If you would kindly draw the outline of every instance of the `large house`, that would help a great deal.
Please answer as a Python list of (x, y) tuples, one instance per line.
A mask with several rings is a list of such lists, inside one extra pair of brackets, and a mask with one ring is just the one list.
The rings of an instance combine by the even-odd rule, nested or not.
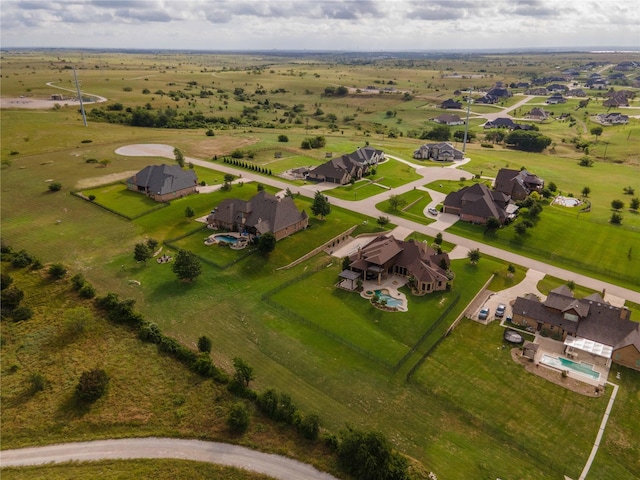
[(597, 120), (604, 125), (627, 124), (629, 120), (629, 117), (618, 112), (614, 112), (612, 113), (602, 113), (596, 116)]
[(368, 173), (370, 168), (376, 165), (385, 158), (384, 152), (369, 146), (359, 148), (354, 152), (334, 158), (308, 172), (307, 179), (311, 181), (335, 183), (341, 185), (349, 183), (352, 179), (357, 180)]
[(543, 121), (548, 119), (549, 115), (543, 108), (539, 107), (535, 107), (531, 109), (531, 111), (527, 114), (527, 118), (534, 120), (536, 120)]
[(461, 109), (463, 104), (452, 99), (447, 99), (441, 103), (440, 108), (447, 109)]
[(215, 208), (207, 218), (207, 224), (213, 228), (218, 228), (246, 233), (257, 236), (270, 232), (279, 240), (306, 228), (308, 224), (308, 216), (305, 211), (299, 211), (290, 197), (280, 198), (262, 191), (247, 201), (236, 199), (225, 199)]
[(380, 235), (349, 257), (350, 262), (349, 269), (340, 274), (345, 278), (350, 278), (356, 276), (364, 280), (373, 280), (379, 283), (391, 275), (397, 275), (411, 279), (413, 293), (423, 295), (431, 292), (446, 290), (449, 280), (447, 273), (450, 263), (448, 255), (444, 253), (439, 254), (425, 243), (410, 240), (406, 241), (396, 239), (392, 236)]
[(443, 142), (439, 143), (429, 144), (424, 144), (414, 151), (413, 156), (414, 159), (428, 159), (438, 161), (448, 161), (461, 160), (465, 157), (463, 152), (455, 148), (450, 143)]
[(511, 118), (503, 117), (499, 117), (492, 120), (488, 120), (484, 125), (484, 129), (497, 128), (506, 128), (512, 130), (517, 125)]
[(434, 122), (441, 124), (447, 125), (449, 126), (462, 125), (466, 122), (457, 115), (455, 114), (443, 114), (433, 119)]
[(544, 186), (544, 180), (531, 173), (524, 169), (520, 170), (516, 170), (503, 168), (499, 170), (494, 183), (494, 189), (505, 194), (510, 196), (514, 200), (521, 200), (527, 197), (534, 191), (540, 192)]
[(562, 286), (551, 291), (543, 303), (535, 296), (517, 297), (513, 307), (513, 321), (518, 324), (527, 326), (536, 331), (562, 341), (569, 352), (585, 352), (601, 359), (608, 365), (610, 361), (640, 371), (640, 323), (630, 321), (630, 310), (612, 306), (596, 293), (580, 299), (576, 298), (568, 287)]
[(565, 99), (561, 93), (555, 93), (549, 97), (546, 101), (547, 104), (562, 104), (566, 103), (567, 100)]
[(459, 215), (461, 220), (479, 224), (485, 224), (490, 217), (497, 218), (502, 225), (516, 214), (517, 208), (511, 201), (511, 197), (504, 193), (490, 190), (485, 184), (477, 183), (473, 185), (465, 187), (455, 192), (449, 193), (445, 198), (443, 205), (443, 212)]
[(126, 181), (127, 189), (137, 192), (143, 193), (158, 202), (164, 202), (191, 194), (197, 192), (197, 176), (193, 170), (184, 170), (177, 165), (151, 165), (144, 168)]

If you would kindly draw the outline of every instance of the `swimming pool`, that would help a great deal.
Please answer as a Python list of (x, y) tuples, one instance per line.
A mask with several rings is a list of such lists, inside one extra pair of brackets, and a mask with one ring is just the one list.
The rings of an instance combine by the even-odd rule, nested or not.
[(222, 234), (218, 234), (213, 237), (216, 242), (224, 242), (232, 244), (234, 244), (238, 242), (238, 238), (234, 236)]
[(600, 373), (593, 370), (593, 366), (585, 363), (577, 363), (571, 360), (561, 357), (554, 357), (547, 354), (544, 354), (541, 360), (541, 363), (563, 370), (567, 369), (575, 372), (579, 374), (584, 375), (596, 380), (600, 378)]
[(574, 207), (579, 205), (583, 202), (582, 201), (578, 199), (573, 197), (569, 197), (557, 196), (555, 200), (554, 199), (554, 203), (567, 207)]
[(395, 297), (390, 296), (388, 290), (375, 290), (375, 295), (381, 300), (385, 300), (388, 307), (397, 308), (402, 307), (403, 303), (402, 299), (393, 298)]

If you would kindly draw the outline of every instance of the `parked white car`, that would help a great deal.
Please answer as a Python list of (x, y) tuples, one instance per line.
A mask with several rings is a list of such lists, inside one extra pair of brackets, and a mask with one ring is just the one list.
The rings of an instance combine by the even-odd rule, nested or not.
[(432, 215), (437, 216), (439, 212), (438, 211), (436, 208), (430, 207), (428, 209), (428, 213)]

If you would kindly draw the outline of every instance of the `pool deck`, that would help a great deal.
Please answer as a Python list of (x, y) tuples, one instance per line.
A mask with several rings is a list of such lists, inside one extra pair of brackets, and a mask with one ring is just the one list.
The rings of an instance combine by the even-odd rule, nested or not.
[(367, 290), (372, 291), (385, 289), (389, 291), (389, 295), (394, 298), (402, 300), (402, 307), (398, 307), (398, 311), (404, 312), (408, 311), (408, 302), (405, 294), (398, 291), (398, 289), (405, 285), (409, 281), (406, 278), (394, 275), (392, 275), (379, 284), (375, 281), (363, 281), (361, 296), (364, 298), (368, 298), (365, 294)]
[(534, 342), (539, 345), (534, 361), (537, 365), (557, 371), (561, 371), (564, 369), (559, 369), (542, 363), (541, 360), (545, 354), (554, 357), (562, 357), (577, 363), (583, 362), (592, 365), (594, 371), (600, 373), (600, 377), (597, 380), (590, 377), (568, 369), (568, 376), (573, 379), (590, 385), (597, 386), (604, 385), (607, 381), (610, 368), (607, 364), (607, 359), (585, 352), (576, 350), (577, 354), (576, 358), (569, 358), (564, 352), (565, 347), (563, 342), (557, 341), (549, 338), (536, 335)]

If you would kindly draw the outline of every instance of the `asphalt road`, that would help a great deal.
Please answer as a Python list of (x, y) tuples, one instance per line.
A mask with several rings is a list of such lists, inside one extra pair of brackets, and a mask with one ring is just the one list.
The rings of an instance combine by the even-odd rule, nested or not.
[[(442, 232), (444, 240), (469, 249), (479, 249), (482, 254), (488, 255), (568, 281), (573, 281), (577, 284), (598, 291), (605, 291), (612, 295), (640, 304), (640, 290), (632, 290), (599, 280), (520, 255), (442, 231), (454, 221), (439, 221), (428, 226), (423, 225), (395, 216), (386, 214), (394, 224), (434, 237), (438, 232)], [(417, 166), (416, 171), (422, 178), (363, 200), (348, 201), (331, 197), (331, 204), (376, 218), (384, 213), (375, 208), (376, 204), (387, 199), (392, 194), (400, 194), (434, 181), (443, 180), (456, 180), (462, 177), (471, 178), (471, 174), (458, 168), (461, 162), (445, 167), (423, 167)], [(212, 168), (225, 173), (241, 174), (244, 179), (267, 184), (283, 190), (290, 188), (312, 198), (317, 191), (335, 188), (335, 184), (311, 184), (296, 188), (287, 183), (272, 177), (266, 177), (235, 169), (221, 162), (212, 162), (188, 157), (184, 160), (205, 168)], [(173, 146), (158, 144), (142, 144), (122, 147), (116, 150), (117, 154), (125, 156), (157, 156), (174, 159)], [(439, 214), (444, 219), (450, 214)]]
[(268, 454), (230, 444), (193, 440), (150, 437), (70, 443), (0, 451), (0, 467), (36, 465), (74, 461), (92, 461), (117, 459), (166, 458), (204, 462), (236, 467), (268, 475), (276, 479), (289, 480), (295, 479), (314, 480), (337, 480), (333, 476), (317, 470), (311, 466), (283, 456)]

